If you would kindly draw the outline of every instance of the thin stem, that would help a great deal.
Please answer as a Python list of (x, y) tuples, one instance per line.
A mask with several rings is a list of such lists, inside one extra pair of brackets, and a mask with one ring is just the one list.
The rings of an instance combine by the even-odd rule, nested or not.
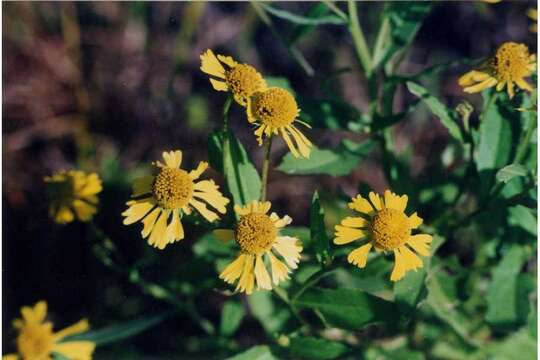
[(357, 10), (356, 1), (352, 0), (348, 0), (349, 24), (349, 30), (353, 39), (356, 52), (362, 66), (367, 77), (370, 77), (372, 72), (371, 61), (371, 57), (369, 49), (366, 42), (365, 37), (359, 22), (358, 17)]
[(310, 287), (314, 285), (319, 282), (322, 278), (328, 275), (336, 269), (332, 266), (329, 266), (318, 271), (309, 277), (303, 284), (300, 288), (292, 297), (292, 301), (293, 303)]
[(337, 7), (332, 1), (328, 0), (323, 0), (322, 2), (333, 12), (339, 17), (346, 21), (348, 21), (349, 20), (347, 14)]
[(272, 140), (272, 135), (265, 140), (264, 147), (264, 157), (262, 167), (262, 179), (260, 199), (263, 203), (266, 199), (267, 185), (268, 179), (268, 175), (270, 164), (270, 159)]
[(530, 112), (529, 123), (525, 133), (518, 145), (514, 159), (513, 164), (517, 164), (521, 163), (524, 159), (528, 149), (530, 142), (532, 136), (537, 125), (536, 117), (534, 112)]
[(229, 131), (228, 122), (229, 116), (229, 112), (232, 102), (232, 95), (227, 97), (227, 98), (224, 104), (223, 111), (223, 132), (222, 155), (222, 169), (224, 178), (227, 179), (227, 176), (230, 172), (228, 168), (229, 161), (227, 161), (230, 157)]

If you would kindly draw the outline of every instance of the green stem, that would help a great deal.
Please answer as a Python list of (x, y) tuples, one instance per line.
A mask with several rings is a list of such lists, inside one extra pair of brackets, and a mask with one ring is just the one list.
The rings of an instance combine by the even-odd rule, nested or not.
[(292, 297), (292, 301), (293, 303), (309, 288), (317, 283), (324, 277), (328, 275), (336, 269), (334, 266), (329, 266), (318, 271), (309, 277)]
[(514, 159), (513, 164), (517, 164), (521, 163), (524, 159), (526, 155), (530, 142), (532, 136), (537, 125), (537, 120), (535, 114), (533, 117), (534, 112), (530, 112), (529, 124), (523, 137), (518, 145)]
[(229, 118), (229, 113), (233, 98), (231, 94), (227, 98), (224, 104), (222, 117), (223, 119), (223, 132), (222, 155), (222, 159), (223, 175), (226, 180), (227, 176), (230, 172), (227, 165), (228, 163), (227, 159), (230, 157), (229, 130), (229, 126), (228, 122)]
[(368, 78), (370, 77), (372, 72), (371, 61), (371, 57), (369, 49), (366, 42), (365, 37), (359, 22), (358, 17), (357, 10), (356, 1), (350, 0), (348, 1), (349, 23), (348, 27), (354, 42), (355, 49), (358, 57), (365, 73)]
[(321, 1), (333, 12), (339, 17), (346, 21), (349, 21), (347, 14), (340, 9), (331, 1), (327, 0), (326, 0)]
[(260, 201), (264, 202), (266, 200), (267, 186), (268, 178), (268, 174), (270, 166), (270, 160), (272, 141), (272, 135), (265, 140), (264, 147), (264, 157), (262, 167), (262, 181), (261, 188)]

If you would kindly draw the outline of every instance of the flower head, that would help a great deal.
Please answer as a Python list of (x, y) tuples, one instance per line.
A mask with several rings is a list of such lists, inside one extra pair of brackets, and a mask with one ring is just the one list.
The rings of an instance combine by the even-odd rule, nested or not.
[[(287, 90), (275, 86), (264, 91), (256, 93), (252, 96), (247, 108), (248, 121), (259, 126), (255, 132), (260, 146), (263, 140), (263, 135), (269, 137), (275, 134), (281, 135), (289, 148), (293, 156), (308, 158), (310, 153), (311, 142), (295, 127), (294, 123), (297, 122), (309, 127), (309, 125), (297, 119), (300, 112), (295, 99)], [(294, 142), (291, 139), (291, 135)]]
[(229, 56), (220, 55), (216, 55), (209, 49), (200, 56), (201, 62), (201, 71), (215, 78), (210, 78), (210, 81), (215, 90), (222, 91), (231, 91), (237, 103), (245, 107), (249, 98), (256, 92), (266, 90), (266, 82), (258, 71), (250, 65), (246, 64), (239, 64)]
[(219, 218), (215, 211), (208, 209), (205, 202), (213, 207), (219, 213), (224, 214), (229, 200), (222, 195), (218, 187), (213, 180), (197, 180), (209, 165), (205, 162), (200, 162), (197, 168), (189, 172), (180, 168), (182, 157), (182, 152), (178, 150), (162, 153), (165, 165), (158, 160), (155, 164), (159, 171), (156, 176), (147, 176), (134, 181), (132, 199), (127, 202), (128, 209), (123, 212), (124, 220), (124, 225), (129, 225), (141, 220), (144, 226), (141, 233), (143, 238), (148, 238), (148, 244), (163, 250), (166, 245), (184, 239), (184, 232), (181, 220), (183, 214), (191, 214), (193, 207), (207, 220), (213, 222)]
[(460, 77), (459, 82), (460, 86), (464, 87), (464, 91), (468, 93), (475, 93), (491, 87), (496, 86), (496, 91), (502, 91), (506, 85), (510, 98), (514, 97), (514, 84), (523, 90), (532, 91), (532, 86), (523, 79), (530, 76), (536, 70), (536, 56), (529, 53), (528, 47), (524, 44), (520, 44), (512, 42), (506, 42), (499, 47), (495, 55), (483, 63), (480, 68), (469, 72)]
[(408, 199), (406, 195), (399, 196), (386, 189), (383, 197), (371, 192), (368, 200), (359, 195), (348, 204), (349, 208), (358, 212), (362, 215), (358, 217), (348, 217), (342, 220), (341, 224), (336, 226), (334, 243), (338, 245), (348, 244), (356, 240), (367, 242), (350, 253), (348, 257), (348, 262), (361, 268), (366, 266), (368, 254), (372, 247), (377, 251), (394, 251), (395, 265), (391, 277), (392, 281), (401, 280), (407, 271), (423, 267), (422, 261), (412, 250), (423, 256), (430, 256), (429, 245), (433, 236), (425, 234), (412, 235), (412, 231), (422, 224), (422, 219), (415, 213), (409, 217), (404, 213)]
[(16, 341), (18, 354), (3, 355), (3, 360), (14, 360), (18, 359), (29, 360), (45, 360), (50, 359), (53, 352), (58, 353), (70, 359), (85, 360), (90, 360), (95, 347), (95, 343), (88, 341), (62, 341), (65, 337), (87, 331), (90, 327), (86, 319), (81, 320), (75, 324), (55, 333), (52, 331), (53, 323), (44, 321), (48, 310), (46, 301), (40, 301), (32, 307), (22, 307), (21, 311), (22, 319), (17, 319), (12, 323), (19, 333)]
[[(282, 281), (289, 278), (288, 273), (297, 267), (302, 249), (297, 238), (279, 235), (279, 231), (293, 220), (287, 215), (280, 219), (276, 213), (267, 214), (271, 206), (271, 202), (259, 202), (255, 201), (243, 207), (236, 204), (234, 210), (240, 217), (234, 230), (224, 229), (215, 230), (214, 234), (220, 239), (224, 241), (235, 239), (240, 248), (240, 255), (222, 271), (219, 277), (228, 283), (233, 284), (239, 279), (235, 290), (252, 294), (256, 280), (258, 289), (272, 290), (272, 284), (277, 285)], [(266, 268), (269, 262), (271, 269), (271, 279)]]
[(49, 215), (56, 223), (63, 224), (71, 222), (75, 219), (85, 222), (90, 220), (97, 211), (98, 199), (97, 195), (102, 189), (101, 180), (96, 173), (87, 174), (83, 171), (73, 170), (69, 171), (61, 171), (44, 178), (50, 198)]

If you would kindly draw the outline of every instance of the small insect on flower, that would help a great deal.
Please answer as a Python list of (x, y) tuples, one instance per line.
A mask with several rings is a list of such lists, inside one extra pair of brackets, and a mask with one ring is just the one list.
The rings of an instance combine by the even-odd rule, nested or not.
[(70, 341), (64, 341), (65, 337), (87, 331), (89, 328), (88, 320), (84, 319), (66, 328), (55, 333), (52, 330), (54, 324), (45, 321), (47, 313), (47, 303), (44, 301), (40, 301), (32, 307), (25, 306), (21, 308), (22, 319), (17, 319), (13, 321), (13, 325), (18, 332), (18, 336), (16, 342), (17, 350), (17, 354), (9, 354), (2, 357), (3, 360), (41, 360), (50, 359), (54, 352), (70, 359), (85, 360), (91, 360), (95, 347), (95, 342), (78, 340)]
[[(273, 87), (261, 92), (255, 93), (248, 104), (247, 111), (248, 121), (255, 124), (258, 127), (254, 133), (257, 137), (259, 145), (262, 145), (263, 139), (263, 134), (269, 137), (273, 135), (281, 135), (294, 157), (300, 157), (309, 158), (312, 143), (295, 127), (294, 122), (301, 123), (309, 128), (311, 127), (297, 118), (300, 112), (295, 99), (287, 90), (277, 87)], [(291, 135), (294, 142), (291, 139)]]
[(215, 211), (209, 210), (204, 202), (210, 205), (220, 213), (225, 214), (229, 200), (222, 195), (218, 187), (213, 180), (206, 180), (196, 181), (208, 167), (208, 162), (200, 162), (196, 169), (188, 172), (180, 168), (182, 160), (182, 152), (178, 150), (162, 153), (165, 164), (158, 161), (154, 163), (160, 171), (156, 176), (148, 176), (135, 180), (133, 187), (132, 200), (127, 202), (128, 209), (122, 213), (124, 217), (123, 225), (129, 225), (141, 220), (144, 226), (141, 233), (143, 238), (148, 238), (148, 244), (163, 250), (166, 245), (184, 239), (184, 232), (181, 220), (183, 214), (191, 214), (193, 207), (207, 220), (211, 223), (219, 218)]
[(261, 74), (253, 67), (247, 64), (238, 64), (231, 56), (216, 55), (209, 49), (200, 56), (201, 62), (201, 70), (205, 73), (214, 77), (209, 79), (214, 89), (218, 91), (229, 91), (233, 93), (235, 101), (242, 106), (246, 106), (249, 98), (256, 92), (265, 90), (267, 85)]
[[(267, 214), (271, 206), (271, 202), (259, 202), (255, 201), (245, 206), (235, 205), (234, 209), (240, 218), (234, 230), (220, 229), (214, 231), (215, 236), (224, 242), (234, 238), (240, 247), (240, 255), (222, 271), (219, 277), (229, 284), (234, 284), (238, 278), (239, 280), (235, 290), (249, 294), (253, 292), (255, 279), (258, 289), (272, 290), (272, 284), (277, 285), (282, 281), (289, 278), (288, 274), (292, 269), (296, 269), (299, 262), (302, 249), (297, 238), (286, 236), (280, 236), (279, 231), (293, 221), (288, 215), (280, 219), (276, 213)], [(271, 269), (271, 279), (268, 273), (267, 268), (269, 262)], [(283, 259), (284, 263), (279, 257)]]
[(463, 87), (465, 92), (470, 93), (476, 93), (495, 86), (497, 91), (502, 91), (506, 85), (508, 94), (511, 98), (515, 95), (514, 88), (515, 85), (524, 90), (531, 92), (533, 87), (523, 79), (529, 77), (536, 70), (536, 54), (529, 54), (529, 50), (526, 45), (513, 42), (506, 42), (499, 47), (494, 56), (487, 60), (477, 69), (469, 72), (460, 77), (459, 81), (459, 85)]
[(348, 262), (361, 268), (366, 266), (369, 251), (374, 247), (376, 251), (394, 251), (395, 265), (391, 275), (391, 281), (397, 281), (402, 279), (407, 271), (423, 267), (422, 261), (412, 250), (423, 256), (429, 256), (432, 236), (427, 234), (420, 234), (412, 235), (411, 231), (422, 224), (422, 219), (415, 213), (409, 217), (404, 213), (408, 199), (407, 195), (399, 196), (386, 189), (383, 197), (370, 191), (369, 198), (371, 202), (359, 195), (348, 204), (349, 208), (358, 212), (362, 215), (358, 217), (348, 217), (342, 220), (341, 224), (335, 226), (335, 236), (334, 243), (338, 245), (348, 244), (356, 240), (367, 241), (364, 245), (352, 251), (348, 256)]
[(56, 223), (63, 224), (69, 223), (76, 219), (85, 222), (90, 221), (97, 211), (98, 199), (97, 194), (102, 191), (102, 184), (98, 175), (94, 173), (88, 174), (82, 171), (74, 170), (68, 171), (61, 171), (44, 178), (50, 200), (49, 215)]

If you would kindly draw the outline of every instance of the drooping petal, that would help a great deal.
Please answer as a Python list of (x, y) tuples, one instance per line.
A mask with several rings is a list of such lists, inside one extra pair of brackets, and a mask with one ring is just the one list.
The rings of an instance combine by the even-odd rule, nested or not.
[(421, 225), (423, 221), (423, 219), (418, 216), (416, 212), (415, 212), (408, 218), (411, 229), (414, 229)]
[(142, 220), (143, 224), (143, 229), (141, 232), (142, 237), (145, 238), (151, 233), (154, 227), (156, 220), (163, 210), (163, 209), (157, 207), (153, 210)]
[(514, 89), (514, 83), (512, 81), (508, 81), (507, 86), (507, 91), (510, 98), (513, 98), (515, 94)]
[(296, 269), (300, 260), (300, 254), (302, 250), (302, 247), (298, 245), (298, 239), (293, 237), (285, 236), (281, 236), (276, 238), (276, 240), (272, 247), (283, 257), (289, 267), (293, 269)]
[(74, 214), (71, 209), (66, 206), (60, 206), (56, 212), (55, 214), (53, 209), (52, 211), (51, 211), (56, 223), (65, 224), (71, 222), (74, 220)]
[(404, 275), (407, 269), (406, 263), (404, 257), (399, 250), (399, 248), (392, 250), (394, 251), (395, 261), (394, 267), (392, 271), (390, 280), (393, 281), (397, 281), (401, 279)]
[(166, 227), (168, 218), (171, 211), (164, 209), (161, 213), (154, 226), (148, 240), (148, 244), (152, 246), (156, 247), (161, 250), (164, 249), (167, 244)]
[(310, 149), (311, 143), (297, 128), (292, 125), (291, 125), (286, 128), (289, 130), (297, 145), (298, 150), (301, 155), (305, 158), (309, 158), (310, 153)]
[(272, 289), (271, 280), (269, 275), (264, 264), (264, 262), (262, 258), (262, 255), (257, 255), (256, 259), (254, 272), (257, 283), (258, 288), (261, 289), (271, 290)]
[(410, 237), (407, 243), (409, 245), (418, 253), (423, 256), (429, 256), (430, 254), (430, 244), (432, 240), (432, 236), (427, 234), (418, 234)]
[(146, 199), (134, 200), (129, 201), (125, 204), (129, 207), (121, 215), (124, 216), (123, 224), (128, 225), (132, 224), (138, 221), (144, 217), (156, 204), (155, 199), (153, 198), (144, 198)]
[(464, 92), (469, 93), (473, 93), (480, 92), (488, 88), (495, 86), (498, 82), (497, 79), (491, 77), (475, 85), (470, 86), (463, 89)]
[(242, 274), (236, 288), (237, 291), (244, 292), (249, 295), (252, 293), (254, 285), (254, 272), (253, 274), (254, 257), (251, 255), (247, 255), (244, 262), (244, 266), (242, 270)]
[(292, 154), (295, 158), (300, 158), (301, 156), (293, 144), (291, 140), (289, 135), (285, 129), (282, 128), (279, 130), (284, 140)]
[(533, 91), (533, 89), (529, 83), (523, 79), (522, 78), (517, 80), (516, 79), (516, 84), (522, 89), (531, 92)]
[(367, 226), (369, 223), (369, 221), (363, 218), (359, 217), (346, 217), (346, 218), (342, 220), (341, 225), (347, 227), (349, 227), (358, 228)]
[(369, 198), (371, 202), (376, 210), (381, 210), (382, 208), (382, 203), (381, 199), (379, 195), (373, 192), (370, 192), (369, 194)]
[(245, 258), (249, 255), (241, 254), (220, 273), (219, 278), (232, 285), (241, 275), (244, 267)]
[(196, 169), (192, 170), (189, 172), (189, 176), (194, 180), (198, 179), (203, 172), (208, 168), (208, 163), (204, 161), (201, 161), (198, 165)]
[(196, 190), (193, 195), (193, 196), (201, 199), (205, 201), (221, 213), (224, 214), (226, 211), (226, 205), (229, 203), (229, 199), (223, 196), (221, 192), (219, 191), (219, 187), (215, 184), (213, 180), (206, 180), (195, 183), (194, 188)]
[(458, 81), (459, 85), (463, 87), (472, 85), (475, 83), (483, 81), (490, 77), (490, 75), (484, 72), (474, 70), (467, 73), (460, 77)]
[(406, 246), (401, 246), (399, 249), (404, 257), (405, 257), (407, 265), (407, 270), (415, 270), (423, 267), (423, 263), (421, 259), (413, 252)]
[(86, 222), (90, 220), (97, 211), (97, 208), (93, 205), (89, 204), (83, 200), (75, 199), (72, 204), (73, 210), (74, 210), (77, 217), (80, 221)]
[(372, 243), (368, 243), (354, 250), (349, 254), (347, 258), (348, 262), (359, 267), (360, 268), (364, 268), (366, 265), (369, 252), (372, 247)]
[(89, 328), (89, 324), (87, 319), (83, 319), (78, 322), (66, 328), (55, 333), (54, 333), (53, 337), (55, 341), (61, 340), (62, 339), (68, 336), (87, 331)]
[(195, 208), (207, 221), (212, 222), (218, 219), (219, 217), (216, 213), (208, 209), (205, 204), (196, 200), (192, 198), (189, 202), (189, 204)]
[(346, 227), (341, 225), (335, 225), (335, 233), (334, 244), (339, 245), (343, 245), (362, 238), (368, 235), (368, 231), (366, 230)]
[(218, 78), (225, 79), (225, 70), (224, 68), (212, 51), (212, 50), (208, 49), (207, 51), (200, 56), (201, 64), (201, 70), (207, 74), (218, 77)]
[(352, 202), (348, 203), (348, 207), (353, 210), (355, 210), (361, 213), (366, 214), (371, 216), (374, 212), (374, 209), (367, 199), (364, 198), (360, 195), (358, 195), (354, 198), (352, 198)]
[(95, 347), (95, 343), (88, 341), (68, 341), (70, 342), (58, 343), (53, 344), (53, 352), (59, 353), (65, 357), (69, 359), (78, 360), (91, 360)]
[(277, 286), (280, 282), (285, 280), (289, 278), (288, 274), (290, 270), (289, 269), (283, 262), (278, 259), (270, 252), (267, 253), (267, 254), (270, 260), (271, 266), (273, 284)]
[(217, 229), (213, 231), (214, 236), (218, 239), (224, 242), (227, 242), (234, 239), (235, 237), (235, 235), (234, 230), (228, 229)]
[(172, 218), (170, 223), (167, 227), (166, 233), (167, 243), (171, 243), (180, 240), (184, 239), (184, 231), (183, 226), (181, 222), (179, 210), (175, 208), (172, 212)]

